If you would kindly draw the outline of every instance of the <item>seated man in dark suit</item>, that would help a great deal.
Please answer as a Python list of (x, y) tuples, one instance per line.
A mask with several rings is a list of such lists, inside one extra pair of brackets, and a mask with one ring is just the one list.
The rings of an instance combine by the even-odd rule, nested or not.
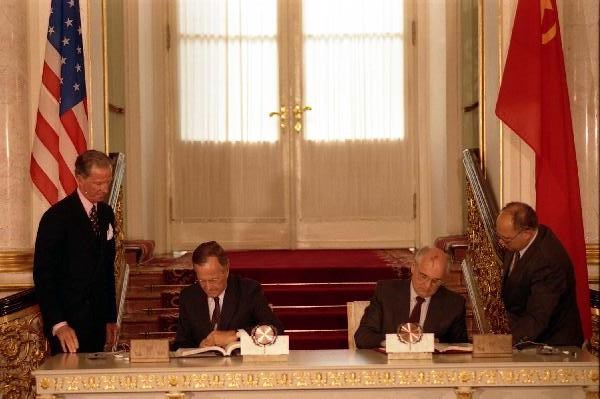
[(375, 293), (366, 309), (359, 326), (354, 336), (357, 348), (373, 348), (384, 346), (385, 334), (396, 333), (399, 325), (408, 322), (415, 322), (421, 325), (424, 333), (434, 333), (436, 340), (448, 343), (467, 342), (465, 299), (461, 296), (443, 287), (443, 282), (449, 271), (448, 256), (441, 250), (437, 248), (423, 247), (416, 255), (416, 263), (411, 267), (412, 275), (410, 280), (402, 280), (396, 279), (379, 281), (376, 286)]
[(533, 341), (554, 345), (569, 345), (580, 346), (583, 341), (582, 327), (577, 305), (574, 270), (570, 259), (565, 249), (549, 227), (538, 224), (536, 212), (528, 205), (520, 202), (511, 202), (504, 207), (498, 216), (496, 223), (496, 233), (500, 244), (506, 249), (504, 259), (502, 296), (508, 315), (514, 342)]
[(237, 330), (243, 329), (249, 330), (259, 324), (269, 324), (275, 327), (279, 334), (283, 334), (283, 325), (273, 313), (258, 282), (229, 273), (229, 261), (223, 248), (215, 241), (203, 243), (195, 249), (192, 258), (193, 265), (198, 281), (182, 290), (179, 301), (180, 305), (178, 326), (173, 349), (188, 347), (225, 346), (238, 339)]

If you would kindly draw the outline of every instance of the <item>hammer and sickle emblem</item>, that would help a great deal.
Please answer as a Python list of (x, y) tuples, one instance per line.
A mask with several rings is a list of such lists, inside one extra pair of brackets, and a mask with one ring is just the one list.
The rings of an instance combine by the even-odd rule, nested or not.
[[(546, 44), (552, 40), (556, 36), (557, 26), (556, 18), (551, 27), (546, 31), (542, 33), (542, 45)], [(553, 10), (552, 4), (551, 0), (540, 0), (541, 16), (541, 20), (543, 20), (545, 10)]]

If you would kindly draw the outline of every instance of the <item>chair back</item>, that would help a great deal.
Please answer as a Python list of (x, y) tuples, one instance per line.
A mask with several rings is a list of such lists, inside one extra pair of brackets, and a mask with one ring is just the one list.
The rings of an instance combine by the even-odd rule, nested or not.
[(366, 308), (369, 304), (369, 301), (352, 301), (347, 303), (347, 310), (348, 332), (348, 347), (352, 350), (356, 350), (356, 345), (354, 339), (354, 335), (359, 325), (363, 315)]

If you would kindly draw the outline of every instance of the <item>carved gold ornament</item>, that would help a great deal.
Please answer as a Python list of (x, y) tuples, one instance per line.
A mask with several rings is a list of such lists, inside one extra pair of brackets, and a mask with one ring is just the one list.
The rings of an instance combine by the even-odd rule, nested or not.
[(7, 317), (0, 319), (0, 398), (7, 399), (26, 399), (35, 397), (34, 389), (35, 382), (31, 372), (38, 368), (48, 354), (48, 345), (43, 333), (40, 311), (36, 305), (11, 315), (11, 319)]
[(139, 371), (122, 374), (64, 375), (54, 377), (42, 376), (38, 383), (38, 393), (50, 392), (55, 393), (82, 392), (95, 393), (156, 391), (249, 390), (310, 389), (418, 387), (450, 387), (469, 386), (474, 387), (497, 386), (590, 386), (598, 385), (598, 370), (585, 367), (514, 367), (473, 369), (457, 367), (450, 369), (435, 367), (403, 369), (366, 369), (348, 370), (340, 366), (339, 370), (324, 369), (316, 370), (238, 371), (190, 372), (140, 373)]

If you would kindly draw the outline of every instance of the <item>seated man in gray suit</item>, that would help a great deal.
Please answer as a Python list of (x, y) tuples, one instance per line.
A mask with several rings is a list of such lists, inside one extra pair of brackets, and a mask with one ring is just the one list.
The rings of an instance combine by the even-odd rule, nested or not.
[(362, 318), (359, 326), (354, 336), (357, 348), (374, 348), (383, 346), (386, 333), (396, 333), (399, 325), (408, 322), (415, 322), (421, 324), (424, 333), (434, 333), (436, 340), (448, 343), (467, 342), (465, 299), (460, 295), (443, 287), (444, 280), (449, 272), (448, 256), (441, 250), (437, 248), (423, 247), (415, 256), (416, 263), (411, 267), (412, 275), (410, 280), (383, 280), (378, 282), (374, 294)]
[(262, 290), (261, 285), (256, 281), (229, 273), (229, 260), (224, 250), (216, 241), (204, 243), (197, 247), (192, 256), (193, 267), (198, 281), (182, 290), (180, 297), (180, 306), (178, 326), (173, 349), (184, 348), (214, 346), (225, 346), (238, 339), (237, 330), (243, 329), (249, 330), (259, 324), (269, 324), (276, 328), (279, 334), (283, 334), (283, 325), (273, 313)]

